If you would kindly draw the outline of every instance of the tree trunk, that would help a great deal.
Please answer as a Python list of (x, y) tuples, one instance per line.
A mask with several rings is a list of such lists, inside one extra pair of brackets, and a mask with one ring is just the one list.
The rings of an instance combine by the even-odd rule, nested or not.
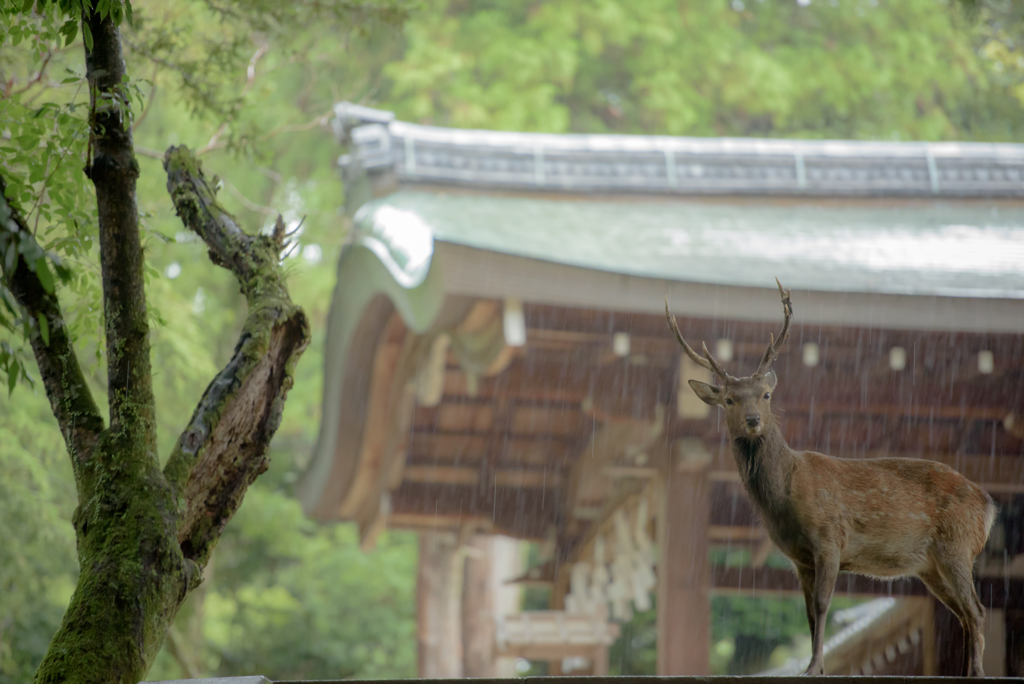
[(19, 250), (1, 263), (3, 281), (23, 309), (30, 340), (50, 403), (69, 449), (79, 498), (74, 520), (81, 573), (69, 607), (36, 674), (35, 682), (74, 682), (135, 684), (143, 680), (188, 592), (197, 586), (215, 544), (255, 478), (268, 467), (267, 450), (281, 419), (295, 364), (308, 343), (309, 331), (303, 311), (291, 302), (280, 267), (280, 254), (287, 245), (280, 216), (272, 236), (248, 236), (234, 218), (220, 207), (195, 158), (184, 148), (170, 148), (165, 159), (170, 195), (184, 224), (206, 241), (213, 262), (234, 272), (248, 301), (249, 312), (229, 364), (212, 380), (162, 471), (157, 453), (148, 325), (143, 278), (144, 257), (138, 227), (134, 185), (139, 172), (133, 154), (124, 65), (115, 17), (87, 10), (82, 19), (93, 41), (86, 53), (87, 75), (92, 95), (89, 176), (95, 186), (98, 210), (106, 343), (109, 424), (106, 428), (82, 373), (53, 286), (40, 279), (24, 254), (43, 254), (19, 211), (3, 197), (4, 179), (0, 176), (0, 246)]
[(156, 449), (155, 406), (151, 384), (148, 322), (143, 283), (143, 253), (138, 228), (135, 189), (138, 167), (134, 159), (123, 76), (125, 72), (118, 31), (111, 17), (88, 11), (82, 20), (92, 33), (93, 49), (86, 51), (87, 75), (92, 96), (90, 145), (93, 153), (86, 170), (96, 189), (105, 320), (110, 422), (92, 454), (77, 454), (76, 476), (80, 501), (74, 517), (81, 573), (71, 603), (36, 675), (36, 682), (118, 682), (134, 684), (143, 679), (196, 572), (186, 562), (176, 541), (175, 501), (171, 490), (161, 473)]

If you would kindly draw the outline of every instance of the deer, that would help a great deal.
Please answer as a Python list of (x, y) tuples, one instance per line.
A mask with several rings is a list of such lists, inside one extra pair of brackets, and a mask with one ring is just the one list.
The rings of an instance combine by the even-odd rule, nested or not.
[(843, 459), (811, 451), (796, 451), (787, 444), (771, 404), (778, 380), (772, 365), (787, 340), (793, 313), (790, 292), (776, 278), (785, 316), (778, 338), (770, 334), (767, 348), (754, 374), (744, 377), (731, 377), (703, 345), (703, 356), (697, 354), (685, 340), (665, 298), (666, 319), (686, 355), (721, 381), (718, 386), (690, 378), (689, 386), (705, 404), (723, 409), (731, 450), (748, 497), (773, 543), (791, 561), (802, 589), (812, 640), (812, 655), (805, 675), (824, 675), (823, 641), (825, 622), (838, 574), (845, 571), (887, 581), (909, 576), (918, 577), (933, 595), (954, 613), (964, 629), (966, 649), (960, 675), (983, 677), (984, 609), (977, 596), (973, 580), (973, 560), (984, 548), (998, 509), (987, 492), (954, 469), (931, 460), (894, 457)]

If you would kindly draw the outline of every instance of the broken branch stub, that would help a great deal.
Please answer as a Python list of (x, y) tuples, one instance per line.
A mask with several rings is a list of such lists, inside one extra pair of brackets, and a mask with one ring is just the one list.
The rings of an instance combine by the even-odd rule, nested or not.
[(305, 312), (291, 301), (280, 266), (283, 226), (280, 218), (272, 235), (249, 235), (242, 230), (234, 217), (217, 203), (214, 189), (207, 181), (195, 156), (186, 147), (171, 147), (163, 160), (168, 176), (167, 186), (183, 224), (204, 239), (214, 261), (235, 273), (250, 309), (231, 359), (209, 385), (163, 470), (176, 493), (179, 509), (179, 538), (185, 557), (203, 565), (229, 519), (240, 504), (247, 488), (268, 465), (267, 450), (280, 421), (295, 365), (310, 340)]

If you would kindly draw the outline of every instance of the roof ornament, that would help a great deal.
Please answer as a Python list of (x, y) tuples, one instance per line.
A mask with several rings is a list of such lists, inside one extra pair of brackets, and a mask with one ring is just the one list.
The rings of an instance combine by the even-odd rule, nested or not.
[(338, 140), (344, 145), (350, 148), (350, 152), (339, 157), (338, 162), (345, 185), (345, 210), (350, 217), (355, 215), (358, 209), (375, 197), (387, 194), (397, 188), (397, 179), (394, 175), (394, 156), (389, 126), (395, 119), (395, 113), (346, 102), (335, 104), (331, 126)]
[(348, 102), (340, 102), (334, 105), (334, 116), (331, 122), (332, 128), (340, 142), (345, 145), (353, 144), (351, 133), (356, 128), (369, 124), (376, 124), (385, 126), (395, 120), (394, 112), (376, 109)]

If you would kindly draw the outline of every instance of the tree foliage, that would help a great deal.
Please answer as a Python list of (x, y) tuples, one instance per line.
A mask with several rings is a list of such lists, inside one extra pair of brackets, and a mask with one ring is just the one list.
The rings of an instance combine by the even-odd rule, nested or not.
[[(120, 26), (130, 77), (117, 89), (113, 107), (132, 125), (140, 167), (138, 195), (146, 257), (146, 286), (157, 408), (156, 436), (159, 453), (169, 454), (209, 379), (230, 360), (247, 308), (231, 275), (208, 266), (205, 245), (181, 225), (167, 196), (160, 149), (186, 141), (223, 172), (224, 206), (240, 213), (250, 228), (270, 228), (280, 206), (294, 240), (284, 269), (318, 321), (323, 319), (331, 287), (329, 262), (343, 239), (343, 228), (334, 220), (336, 199), (330, 147), (322, 145), (327, 114), (335, 98), (356, 98), (370, 86), (348, 59), (349, 43), (374, 26), (388, 26), (405, 12), (403, 2), (353, 2), (339, 3), (134, 3), (133, 23)], [(95, 200), (84, 171), (89, 159), (90, 94), (81, 60), (83, 35), (61, 6), (4, 2), (0, 16), (0, 137), (9, 206), (21, 209), (32, 229), (26, 263), (67, 283), (55, 285), (91, 391), (104, 404), (108, 391)], [(238, 573), (221, 572), (231, 585), (218, 592), (216, 562), (204, 590), (185, 607), (182, 628), (208, 614), (197, 632), (172, 630), (172, 642), (186, 652), (210, 644), (195, 660), (204, 672), (225, 672), (252, 660), (267, 672), (283, 673), (288, 666), (265, 662), (267, 634), (308, 636), (310, 624), (331, 625), (320, 642), (303, 641), (313, 653), (296, 671), (330, 678), (377, 669), (392, 675), (411, 675), (407, 629), (386, 619), (364, 624), (327, 618), (336, 602), (317, 595), (321, 589), (381, 603), (409, 625), (411, 579), (401, 571), (415, 555), (399, 537), (394, 551), (351, 564), (354, 569), (377, 562), (380, 591), (358, 590), (352, 572), (339, 572), (358, 548), (345, 535), (306, 524), (277, 530), (292, 536), (295, 551), (276, 560), (269, 578), (256, 572), (248, 585)], [(4, 521), (30, 520), (0, 557), (0, 681), (24, 681), (39, 663), (77, 580), (72, 519), (75, 482), (66, 454), (59, 460), (60, 442), (26, 338), (40, 325), (0, 286), (5, 303), (2, 367), (15, 393), (0, 412), (0, 458), (7, 475)], [(279, 432), (281, 473), (287, 480), (300, 467), (287, 445), (299, 438), (304, 453), (315, 429), (320, 367), (315, 359), (295, 371), (305, 387), (292, 401), (300, 406)], [(264, 592), (281, 597), (284, 583), (304, 599), (294, 605), (318, 609), (294, 615), (288, 624), (252, 618)], [(279, 491), (289, 486), (280, 480), (255, 496), (291, 507), (280, 523), (301, 521), (296, 504)], [(294, 575), (313, 556), (336, 576), (318, 584)], [(235, 615), (202, 609), (204, 594), (212, 604), (250, 606)], [(231, 547), (245, 542), (232, 534), (221, 548), (227, 565), (238, 560)], [(34, 446), (45, 434), (57, 439), (47, 451)], [(338, 629), (354, 638), (338, 646)], [(184, 673), (168, 658), (172, 677)]]
[(402, 118), (444, 125), (558, 132), (612, 132), (685, 135), (752, 135), (870, 139), (1011, 139), (1020, 133), (1020, 104), (1000, 83), (987, 56), (978, 53), (979, 33), (955, 3), (938, 0), (860, 0), (802, 3), (778, 0), (679, 2), (672, 0), (574, 0), (556, 3), (501, 1), (433, 0), (429, 10), (407, 24), (405, 51), (384, 70), (390, 80), (386, 98)]

